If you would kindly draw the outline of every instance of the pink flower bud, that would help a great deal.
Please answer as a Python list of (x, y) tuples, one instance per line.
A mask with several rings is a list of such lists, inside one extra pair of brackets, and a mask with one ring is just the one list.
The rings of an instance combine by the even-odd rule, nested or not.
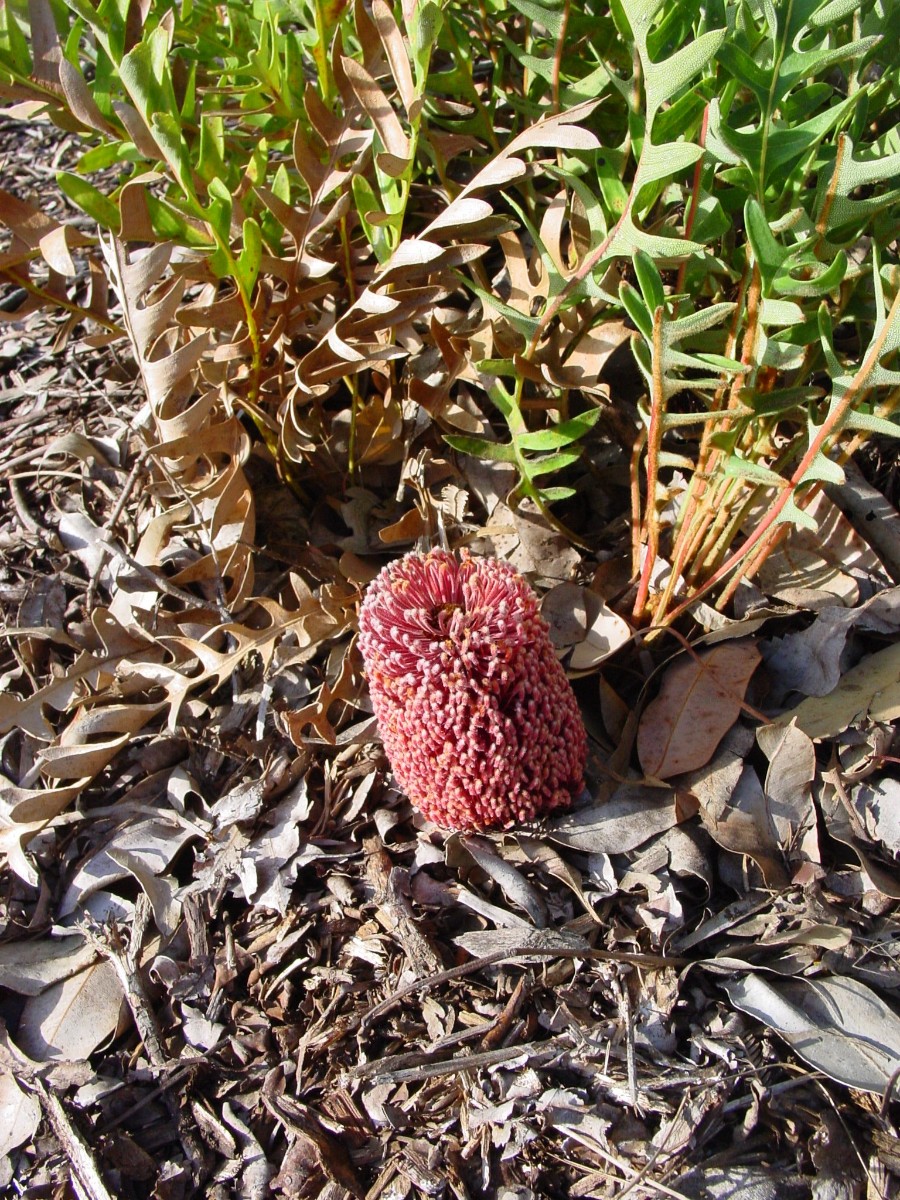
[(564, 807), (582, 789), (587, 740), (575, 697), (554, 651), (533, 592), (513, 566), (500, 560), (434, 550), (426, 554), (412, 553), (385, 567), (369, 587), (360, 611), (360, 641), (375, 714), (397, 782), (424, 816), (442, 827), (459, 830), (505, 828)]

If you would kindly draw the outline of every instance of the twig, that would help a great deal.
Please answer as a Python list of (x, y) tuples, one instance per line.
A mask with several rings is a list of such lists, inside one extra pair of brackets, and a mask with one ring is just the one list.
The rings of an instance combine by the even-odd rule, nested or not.
[(68, 1159), (73, 1173), (73, 1184), (80, 1197), (85, 1197), (89, 1200), (114, 1200), (107, 1189), (96, 1163), (86, 1142), (70, 1121), (63, 1105), (57, 1096), (46, 1087), (42, 1080), (35, 1078), (30, 1085), (36, 1092), (46, 1116)]
[(509, 1046), (443, 1061), (426, 1063), (407, 1068), (371, 1072), (375, 1082), (410, 1083), (457, 1074), (464, 1071), (481, 1069), (519, 1058), (524, 1055), (533, 1058), (538, 1055), (557, 1054), (570, 1049), (571, 1043), (568, 1038), (564, 1037), (539, 1042), (532, 1042)]
[(554, 958), (582, 958), (589, 961), (609, 961), (655, 969), (690, 965), (691, 959), (608, 951), (586, 947), (544, 947), (524, 945), (518, 948), (504, 949), (408, 984), (383, 1000), (367, 1011), (352, 1018), (346, 1027), (335, 1033), (331, 1041), (335, 1041), (358, 1029), (365, 1029), (411, 994), (429, 990), (444, 983), (457, 980), (487, 967), (525, 957)]
[[(159, 1072), (169, 1071), (171, 1063), (164, 1046), (161, 1033), (137, 966), (140, 950), (150, 917), (150, 903), (143, 892), (137, 899), (129, 945), (126, 951), (117, 926), (111, 924), (106, 938), (99, 937), (94, 931), (86, 927), (85, 934), (98, 951), (112, 963), (121, 983), (138, 1031), (152, 1066)], [(164, 1103), (175, 1124), (186, 1157), (191, 1166), (195, 1181), (199, 1184), (208, 1172), (205, 1152), (187, 1113), (167, 1089), (163, 1094)]]
[(439, 954), (424, 934), (416, 920), (409, 902), (398, 886), (397, 870), (382, 845), (380, 838), (371, 837), (364, 840), (366, 856), (366, 875), (375, 888), (375, 897), (381, 919), (390, 932), (397, 938), (405, 953), (410, 966), (419, 978), (442, 970), (444, 965)]
[[(116, 557), (143, 579), (160, 591), (182, 602), (190, 608), (202, 606), (204, 602), (201, 598), (172, 583), (161, 573), (141, 563), (119, 545), (110, 532), (102, 531), (98, 538), (99, 548)], [(223, 620), (230, 620), (230, 612), (217, 602), (216, 607)]]

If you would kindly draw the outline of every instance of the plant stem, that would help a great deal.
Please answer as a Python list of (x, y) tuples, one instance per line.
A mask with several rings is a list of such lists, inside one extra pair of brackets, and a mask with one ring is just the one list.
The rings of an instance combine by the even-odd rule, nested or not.
[(863, 361), (841, 400), (819, 429), (787, 484), (780, 492), (768, 513), (743, 545), (724, 562), (694, 595), (680, 605), (667, 616), (666, 623), (670, 623), (689, 609), (692, 603), (714, 588), (731, 574), (770, 533), (789, 501), (793, 499), (805, 475), (819, 454), (826, 452), (830, 440), (840, 429), (846, 418), (865, 391), (866, 381), (882, 355), (886, 339), (894, 321), (900, 318), (900, 291), (898, 291), (877, 337), (873, 339)]

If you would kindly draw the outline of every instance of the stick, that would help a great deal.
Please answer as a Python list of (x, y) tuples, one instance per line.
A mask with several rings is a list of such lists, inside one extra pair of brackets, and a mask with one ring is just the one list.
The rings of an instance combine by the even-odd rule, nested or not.
[(85, 1141), (72, 1124), (60, 1099), (46, 1087), (42, 1080), (35, 1078), (31, 1084), (38, 1096), (46, 1116), (62, 1146), (74, 1174), (73, 1183), (77, 1192), (91, 1200), (114, 1200), (107, 1189), (96, 1163)]

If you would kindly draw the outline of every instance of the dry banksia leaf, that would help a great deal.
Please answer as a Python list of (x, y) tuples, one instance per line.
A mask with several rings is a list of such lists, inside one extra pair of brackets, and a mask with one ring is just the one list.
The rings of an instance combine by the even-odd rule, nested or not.
[(568, 805), (582, 787), (587, 741), (576, 699), (552, 647), (533, 592), (512, 565), (493, 558), (478, 559), (435, 550), (425, 554), (412, 553), (384, 568), (369, 588), (360, 612), (360, 642), (376, 717), (397, 780), (415, 806), (436, 825), (459, 830), (504, 828)]

